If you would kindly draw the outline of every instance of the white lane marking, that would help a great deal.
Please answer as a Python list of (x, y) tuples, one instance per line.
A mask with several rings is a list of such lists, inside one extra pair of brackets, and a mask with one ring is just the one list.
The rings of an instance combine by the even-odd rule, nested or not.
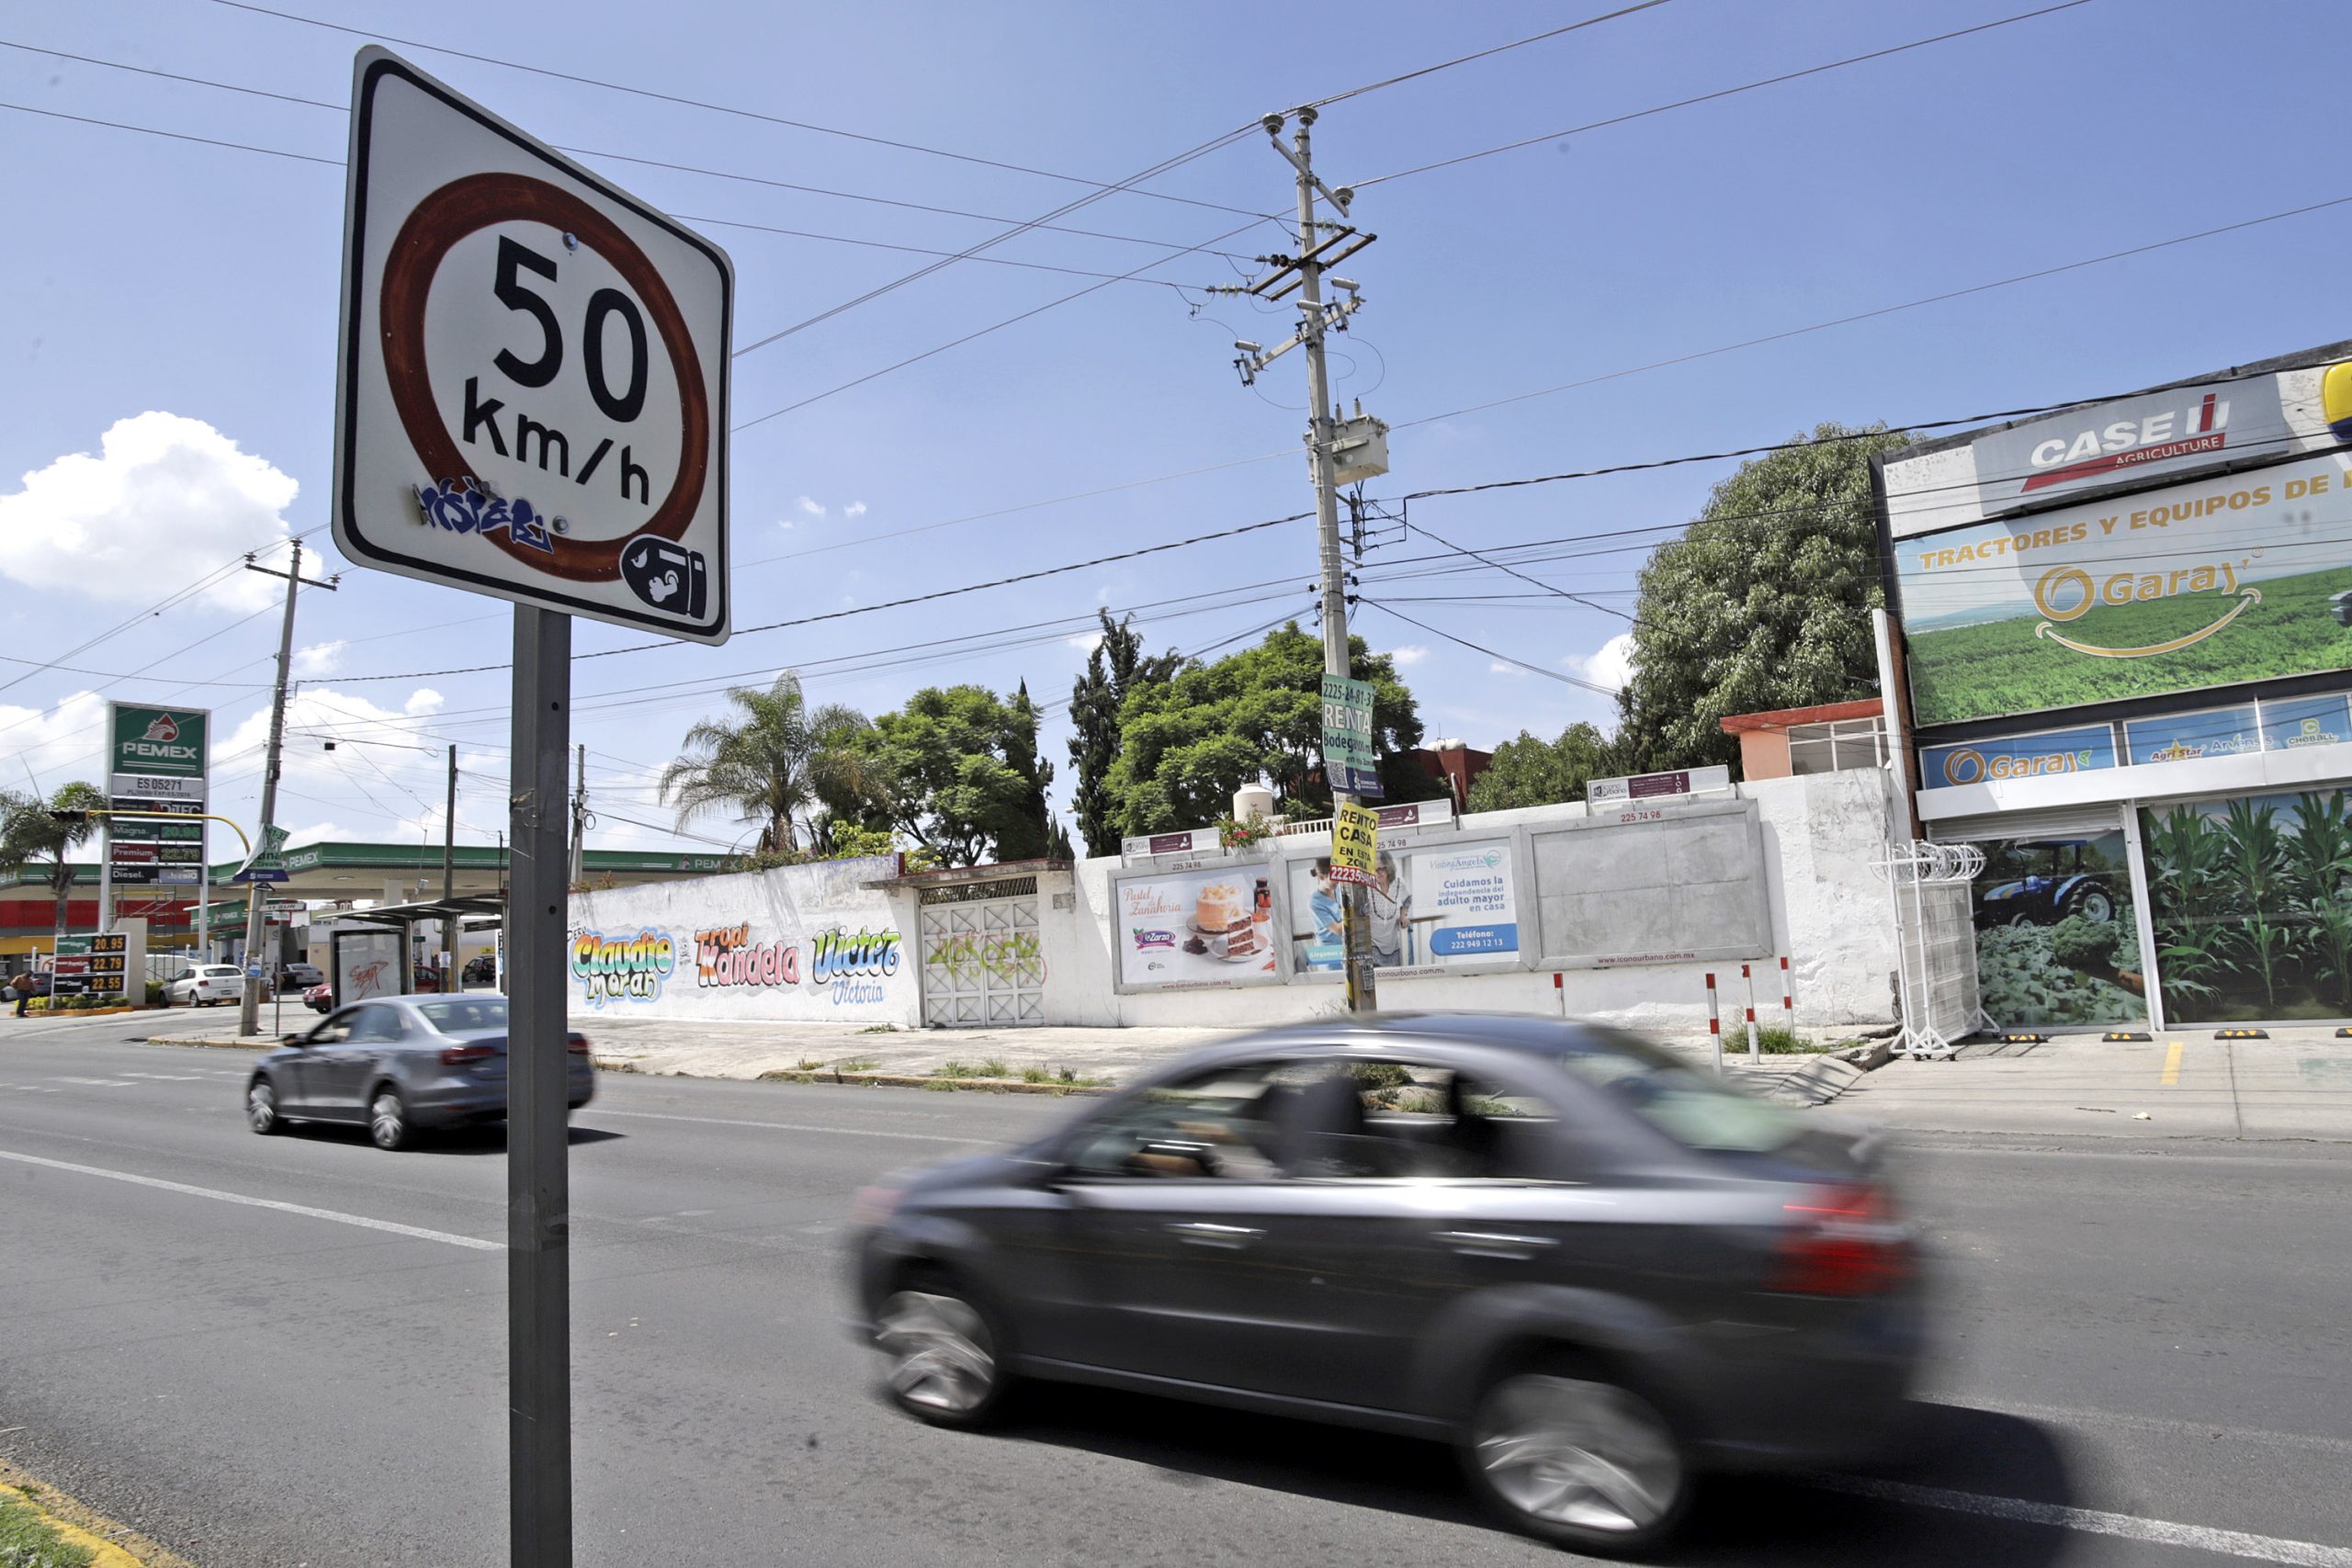
[(76, 1174), (101, 1178), (172, 1192), (329, 1221), (421, 1239), (431, 1240), (476, 1250), (497, 1252), (505, 1250), (503, 1244), (462, 1235), (404, 1224), (337, 1211), (240, 1194), (106, 1168), (0, 1150), (0, 1159)]
[(837, 1125), (786, 1123), (771, 1122), (709, 1118), (677, 1114), (619, 1111), (599, 1106), (580, 1113), (590, 1117), (613, 1116), (631, 1117), (704, 1124), (840, 1134), (986, 1146), (999, 1140), (855, 1128)]
[(205, 1075), (194, 1074), (164, 1074), (130, 1071), (126, 1070), (119, 1076), (128, 1078), (159, 1081), (170, 1081), (187, 1082), (201, 1081)]
[(1934, 1403), (2009, 1415), (2052, 1423), (2152, 1433), (2200, 1441), (2222, 1438), (2239, 1444), (2276, 1447), (2314, 1448), (2352, 1457), (2352, 1439), (2263, 1428), (2253, 1428), (2085, 1408), (2002, 1400), (1958, 1393), (1926, 1395)]
[(2104, 1511), (2027, 1501), (1861, 1476), (1820, 1476), (1811, 1483), (1826, 1489), (2016, 1522), (2030, 1523), (2306, 1568), (2352, 1568), (2352, 1549), (2154, 1519)]
[(60, 1077), (55, 1081), (64, 1083), (91, 1087), (137, 1087), (130, 1081), (121, 1079), (107, 1079), (78, 1077)]

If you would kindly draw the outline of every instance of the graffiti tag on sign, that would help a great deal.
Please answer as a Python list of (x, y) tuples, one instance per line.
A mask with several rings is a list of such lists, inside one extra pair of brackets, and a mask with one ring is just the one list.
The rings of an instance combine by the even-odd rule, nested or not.
[(887, 992), (880, 980), (899, 972), (901, 936), (896, 930), (875, 931), (863, 927), (853, 932), (837, 928), (811, 938), (809, 973), (812, 984), (828, 988), (834, 1005), (886, 1001)]
[(582, 984), (585, 1000), (597, 1009), (614, 1001), (650, 1002), (659, 998), (664, 982), (676, 967), (673, 943), (667, 932), (648, 928), (627, 935), (610, 936), (596, 931), (582, 930), (574, 933), (569, 964), (574, 978)]
[(697, 931), (694, 936), (696, 951), (696, 986), (703, 987), (797, 987), (802, 975), (798, 945), (784, 942), (753, 943), (748, 922), (742, 925)]

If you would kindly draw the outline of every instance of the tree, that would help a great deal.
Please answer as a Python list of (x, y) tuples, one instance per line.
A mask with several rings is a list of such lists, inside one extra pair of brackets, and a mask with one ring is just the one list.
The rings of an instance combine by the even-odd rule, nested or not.
[(1036, 756), (1035, 710), (1023, 711), (1019, 698), (1010, 705), (981, 685), (918, 690), (900, 711), (879, 716), (859, 742), (881, 818), (946, 865), (975, 865), (992, 852), (1000, 859), (1030, 858), (1044, 853), (1047, 823), (1041, 808), (1044, 779), (1051, 775)]
[[(1235, 789), (1262, 780), (1273, 789), (1284, 816), (1329, 816), (1331, 793), (1321, 773), (1321, 641), (1291, 622), (1259, 644), (1206, 665), (1188, 665), (1165, 684), (1135, 688), (1123, 706), (1119, 751), (1105, 780), (1118, 829), (1130, 835), (1202, 826), (1228, 814)], [(1423, 729), (1410, 692), (1398, 681), (1389, 657), (1368, 653), (1361, 638), (1351, 638), (1351, 673), (1374, 684), (1374, 744), (1387, 800), (1435, 799), (1445, 788), (1402, 754), (1419, 744)]]
[(684, 736), (682, 756), (664, 769), (657, 789), (662, 801), (676, 805), (679, 828), (714, 807), (760, 828), (754, 852), (773, 854), (793, 851), (800, 842), (803, 829), (816, 829), (815, 807), (831, 795), (854, 795), (846, 776), (856, 774), (854, 736), (870, 727), (862, 714), (838, 704), (808, 708), (797, 673), (786, 670), (769, 688), (734, 687), (727, 694), (741, 716), (732, 724), (716, 718), (698, 721)]
[(1001, 837), (996, 847), (998, 860), (1037, 858), (1050, 853), (1053, 830), (1046, 792), (1054, 775), (1054, 766), (1043, 759), (1037, 748), (1038, 715), (1023, 679), (1008, 712), (1012, 723), (1008, 735), (1007, 761), (1024, 784), (1020, 811), (1023, 828), (1009, 840)]
[(1860, 432), (1825, 423), (1808, 442), (1750, 461), (1713, 490), (1704, 513), (1681, 539), (1659, 547), (1640, 574), (1632, 675), (1620, 698), (1618, 745), (1629, 771), (1736, 762), (1737, 744), (1719, 728), (1724, 716), (1850, 700), (1876, 690), (1876, 668), (1870, 610), (1883, 604), (1869, 477), (1871, 456), (1908, 445), (1912, 437), (1874, 425)]
[(43, 855), (51, 862), (46, 879), (54, 896), (53, 930), (58, 936), (67, 931), (69, 900), (75, 870), (67, 856), (98, 831), (99, 819), (86, 817), (77, 821), (60, 822), (50, 813), (104, 811), (108, 798), (92, 784), (77, 781), (62, 785), (46, 802), (28, 792), (0, 792), (0, 869), (15, 874)]
[(1046, 853), (1050, 858), (1068, 861), (1077, 858), (1068, 829), (1056, 815), (1050, 819)]
[(1172, 650), (1147, 658), (1142, 654), (1143, 636), (1132, 629), (1132, 615), (1114, 623), (1105, 609), (1097, 608), (1102, 634), (1072, 691), (1070, 710), (1074, 734), (1067, 745), (1073, 772), (1072, 805), (1078, 830), (1091, 855), (1111, 853), (1119, 837), (1116, 805), (1107, 788), (1108, 775), (1120, 750), (1121, 712), (1129, 694), (1139, 688), (1166, 684), (1182, 663), (1182, 655)]
[(1497, 747), (1490, 767), (1471, 785), (1466, 805), (1469, 811), (1493, 811), (1552, 804), (1577, 798), (1590, 779), (1612, 773), (1614, 758), (1609, 739), (1589, 722), (1570, 724), (1556, 741), (1545, 741), (1522, 729), (1518, 738)]

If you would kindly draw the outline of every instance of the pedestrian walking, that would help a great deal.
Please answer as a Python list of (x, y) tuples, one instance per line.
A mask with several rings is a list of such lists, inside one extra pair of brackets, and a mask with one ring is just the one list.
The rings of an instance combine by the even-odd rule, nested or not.
[(30, 973), (24, 972), (14, 976), (9, 983), (9, 989), (13, 995), (15, 1002), (15, 1017), (21, 1018), (28, 1017), (28, 1003), (37, 987)]

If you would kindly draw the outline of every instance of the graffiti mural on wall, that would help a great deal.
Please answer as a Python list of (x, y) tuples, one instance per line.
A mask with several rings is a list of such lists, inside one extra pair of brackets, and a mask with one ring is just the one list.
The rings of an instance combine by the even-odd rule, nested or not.
[(697, 987), (790, 987), (798, 985), (802, 974), (798, 945), (788, 942), (753, 943), (748, 923), (739, 925), (701, 930), (695, 932)]
[(854, 932), (839, 928), (814, 935), (810, 943), (809, 978), (813, 986), (827, 992), (835, 1006), (886, 1001), (888, 994), (880, 980), (899, 972), (901, 936), (894, 928), (877, 931), (862, 927)]
[(962, 931), (944, 934), (926, 944), (925, 965), (967, 984), (982, 974), (1006, 986), (1035, 986), (1043, 983), (1046, 967), (1041, 940), (1035, 931), (1016, 930), (998, 931)]
[(650, 1002), (659, 998), (664, 983), (676, 967), (673, 943), (668, 933), (650, 928), (614, 936), (595, 930), (574, 929), (570, 948), (570, 970), (582, 987), (585, 1001), (599, 1009), (612, 1002)]

